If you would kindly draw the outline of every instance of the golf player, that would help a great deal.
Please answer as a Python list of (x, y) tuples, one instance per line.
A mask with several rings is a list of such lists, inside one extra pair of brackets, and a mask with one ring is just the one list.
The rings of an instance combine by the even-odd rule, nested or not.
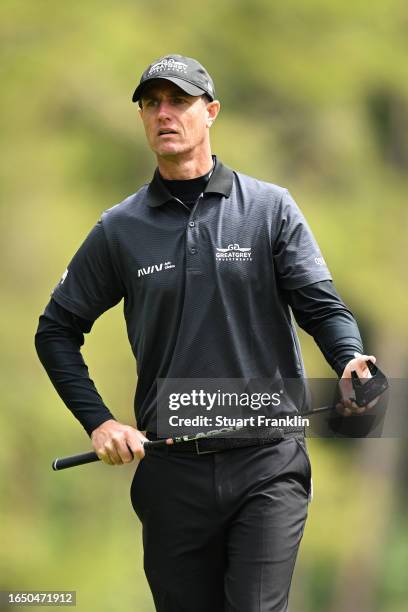
[[(133, 95), (157, 167), (151, 182), (102, 214), (70, 262), (41, 317), (35, 341), (38, 355), (59, 395), (90, 436), (98, 457), (112, 466), (137, 461), (131, 492), (132, 505), (143, 526), (144, 568), (158, 612), (283, 612), (287, 610), (289, 589), (311, 497), (311, 468), (302, 430), (282, 430), (281, 436), (207, 439), (143, 451), (143, 441), (157, 439), (157, 379), (281, 379), (306, 377), (292, 316), (312, 336), (337, 375), (349, 381), (352, 369), (362, 378), (370, 376), (365, 361), (375, 357), (365, 355), (355, 319), (337, 293), (323, 257), (303, 215), (287, 189), (232, 171), (211, 152), (210, 131), (221, 110), (212, 79), (206, 69), (195, 59), (173, 54), (154, 60), (143, 73)], [(79, 350), (97, 317), (123, 300), (129, 342), (137, 363), (138, 382), (135, 397), (135, 427), (118, 422), (97, 391)], [(344, 399), (344, 415), (352, 414), (356, 405)]]

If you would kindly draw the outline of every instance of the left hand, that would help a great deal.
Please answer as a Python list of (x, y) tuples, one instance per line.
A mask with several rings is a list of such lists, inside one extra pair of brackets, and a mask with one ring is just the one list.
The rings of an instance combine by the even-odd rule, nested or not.
[(341, 378), (339, 384), (342, 399), (336, 406), (337, 411), (341, 413), (344, 416), (350, 416), (354, 414), (361, 414), (374, 406), (377, 402), (379, 398), (376, 398), (366, 406), (359, 407), (351, 398), (354, 396), (354, 391), (351, 378), (351, 373), (354, 369), (360, 379), (371, 378), (371, 374), (366, 364), (366, 361), (376, 362), (375, 356), (369, 355), (362, 355), (354, 352), (355, 358), (349, 361), (344, 370)]

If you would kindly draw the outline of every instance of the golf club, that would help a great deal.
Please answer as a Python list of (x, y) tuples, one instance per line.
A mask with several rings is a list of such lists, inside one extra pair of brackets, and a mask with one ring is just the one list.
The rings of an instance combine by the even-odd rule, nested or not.
[[(366, 379), (362, 382), (353, 370), (351, 374), (351, 379), (355, 397), (351, 399), (360, 407), (366, 406), (375, 399), (385, 392), (389, 385), (386, 376), (375, 364), (368, 360), (366, 363), (372, 378)], [(95, 451), (88, 452), (65, 457), (66, 458), (56, 458), (52, 463), (52, 470), (57, 471), (93, 462), (100, 460)], [(229, 433), (245, 430), (245, 427), (228, 427), (210, 432), (186, 435), (171, 438), (174, 444), (178, 444), (201, 439), (205, 439), (217, 437), (222, 437)], [(324, 412), (336, 410), (336, 406), (332, 405), (326, 405), (298, 414), (302, 417), (311, 416)], [(167, 446), (166, 439), (157, 440), (144, 442), (143, 446), (146, 449)], [(271, 435), (273, 431), (282, 434), (283, 428), (275, 427), (267, 429)]]

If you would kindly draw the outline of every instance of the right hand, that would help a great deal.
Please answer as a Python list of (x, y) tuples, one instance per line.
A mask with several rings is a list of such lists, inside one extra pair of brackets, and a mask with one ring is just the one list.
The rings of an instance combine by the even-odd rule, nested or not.
[(143, 442), (148, 441), (144, 433), (130, 426), (124, 425), (112, 419), (103, 423), (92, 432), (91, 437), (92, 444), (95, 451), (99, 458), (104, 462), (111, 465), (119, 465), (133, 461), (136, 456), (139, 460), (144, 457), (145, 453), (143, 446)]

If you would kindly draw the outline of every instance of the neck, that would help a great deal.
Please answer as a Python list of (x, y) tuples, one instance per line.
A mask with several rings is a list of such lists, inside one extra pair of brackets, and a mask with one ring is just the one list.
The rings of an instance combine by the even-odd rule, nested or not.
[(205, 175), (212, 169), (213, 162), (210, 150), (201, 156), (187, 157), (179, 157), (177, 156), (164, 158), (157, 156), (158, 167), (161, 175), (164, 179), (171, 180), (187, 180), (199, 177)]

